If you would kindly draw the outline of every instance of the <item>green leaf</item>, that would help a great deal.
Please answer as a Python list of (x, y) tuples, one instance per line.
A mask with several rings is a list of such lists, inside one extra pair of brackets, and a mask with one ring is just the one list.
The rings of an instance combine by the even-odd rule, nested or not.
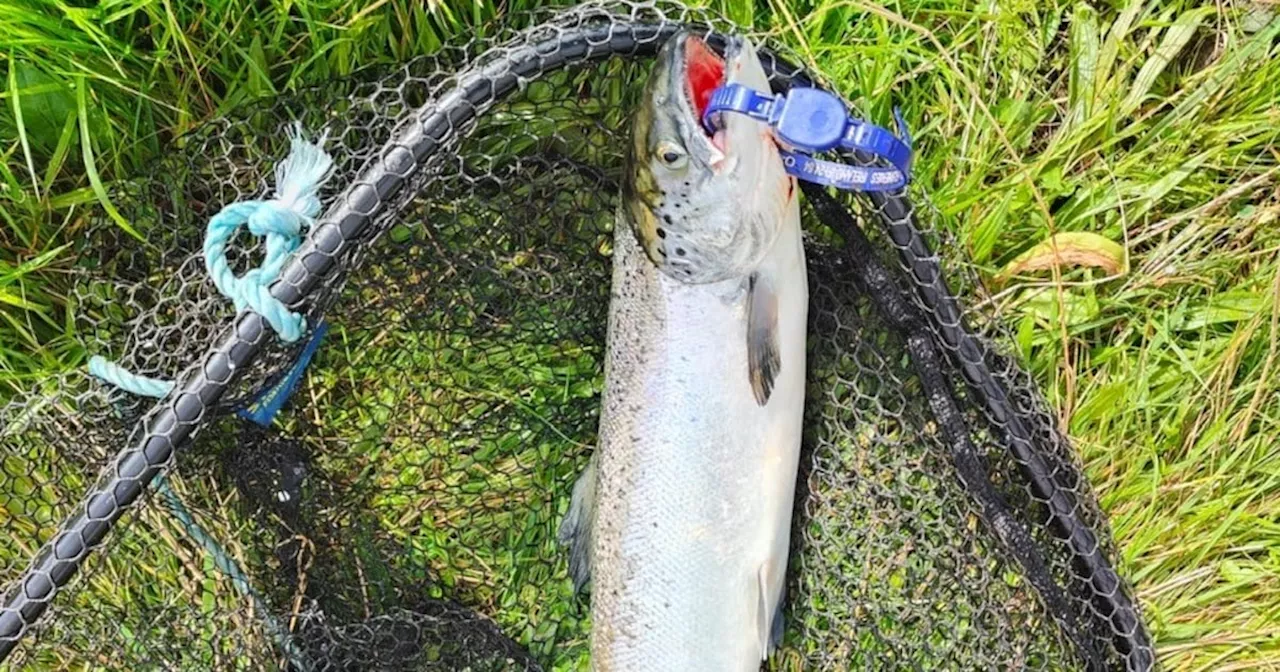
[(40, 307), (28, 301), (21, 296), (0, 288), (0, 303), (11, 305), (20, 308), (28, 310), (34, 310)]
[(248, 49), (247, 70), (247, 87), (250, 93), (256, 97), (276, 92), (270, 79), (267, 59), (260, 35), (255, 35)]
[(10, 71), (9, 84), (16, 116), (30, 143), (43, 152), (51, 150), (58, 141), (62, 129), (67, 118), (74, 116), (75, 102), (69, 89), (65, 84), (25, 61), (11, 59), (12, 67)]
[(69, 248), (72, 244), (65, 244), (60, 246), (46, 251), (18, 265), (12, 275), (18, 276), (33, 272), (47, 265), (55, 259), (60, 253)]
[(1058, 325), (1060, 321), (1073, 326), (1086, 324), (1098, 317), (1100, 308), (1097, 301), (1092, 297), (1081, 292), (1067, 291), (1059, 295), (1054, 290), (1036, 289), (1031, 297), (1021, 304), (1021, 310), (1027, 315), (1036, 317), (1045, 325)]
[(1181, 165), (1176, 168), (1172, 169), (1144, 189), (1137, 202), (1126, 215), (1131, 219), (1136, 220), (1161, 204), (1167, 195), (1188, 178), (1195, 174), (1203, 164), (1219, 152), (1219, 148), (1212, 148), (1199, 154), (1190, 157)]
[(77, 121), (77, 115), (67, 114), (60, 138), (46, 167), (43, 182), (43, 187), (46, 192), (52, 187), (54, 181), (58, 176), (70, 151), (71, 144), (76, 137)]
[[(39, 181), (37, 176), (31, 151), (29, 139), (24, 121), (21, 94), (21, 90), (17, 83), (16, 68), (10, 68), (8, 80), (9, 91), (19, 138), (26, 164), (32, 180), (32, 186), (35, 191), (36, 197), (40, 198)], [(10, 51), (10, 62), (14, 61), (12, 51)]]
[(1068, 93), (1071, 113), (1067, 120), (1067, 126), (1077, 126), (1090, 116), (1093, 105), (1100, 45), (1099, 30), (1096, 11), (1082, 2), (1077, 7), (1072, 19), (1070, 32), (1071, 70)]
[(96, 191), (91, 187), (82, 187), (50, 198), (48, 202), (50, 208), (57, 210), (62, 209), (76, 205), (82, 205), (93, 201), (97, 198)]
[(1033, 315), (1026, 315), (1020, 320), (1018, 330), (1016, 334), (1016, 339), (1019, 350), (1024, 359), (1030, 359), (1032, 354), (1032, 350), (1036, 333), (1035, 331), (1036, 327)]
[(1213, 296), (1206, 305), (1190, 310), (1180, 324), (1176, 324), (1173, 328), (1183, 331), (1195, 331), (1211, 325), (1242, 322), (1253, 318), (1260, 313), (1268, 309), (1269, 298), (1248, 290), (1234, 290)]
[(1211, 69), (1197, 87), (1182, 97), (1174, 108), (1146, 132), (1148, 136), (1158, 137), (1167, 132), (1170, 127), (1182, 123), (1186, 123), (1207, 100), (1221, 91), (1225, 90), (1245, 72), (1251, 60), (1263, 61), (1269, 57), (1268, 52), (1280, 32), (1280, 19), (1270, 24), (1265, 31), (1256, 34), (1231, 50)]
[(1142, 66), (1120, 108), (1120, 116), (1126, 116), (1137, 108), (1150, 90), (1158, 77), (1185, 47), (1194, 35), (1205, 18), (1215, 12), (1216, 8), (1211, 5), (1184, 13), (1166, 32), (1155, 52)]
[(82, 78), (77, 85), (77, 106), (81, 132), (81, 148), (86, 174), (99, 201), (110, 217), (125, 231), (145, 244), (145, 239), (118, 211), (111, 202), (104, 186), (96, 169), (93, 155), (86, 99), (87, 84)]

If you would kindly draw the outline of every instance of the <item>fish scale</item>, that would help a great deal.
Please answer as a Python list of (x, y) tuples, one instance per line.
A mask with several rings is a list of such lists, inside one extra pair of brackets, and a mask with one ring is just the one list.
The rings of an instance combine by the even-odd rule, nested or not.
[[(599, 624), (595, 648), (603, 670), (740, 669), (720, 664), (722, 654), (759, 664), (757, 572), (771, 555), (774, 538), (764, 490), (773, 476), (761, 468), (768, 460), (762, 440), (772, 414), (758, 407), (752, 395), (746, 372), (745, 324), (741, 300), (726, 305), (720, 293), (733, 293), (732, 280), (715, 286), (685, 286), (658, 273), (624, 229), (615, 248), (616, 282), (638, 284), (649, 290), (619, 295), (609, 329), (619, 343), (649, 343), (646, 349), (629, 352), (626, 347), (610, 347), (606, 375), (610, 379), (601, 429), (602, 455), (597, 493), (601, 496), (593, 568), (593, 624)], [(708, 652), (708, 642), (738, 642)], [(627, 559), (611, 567), (605, 558)]]

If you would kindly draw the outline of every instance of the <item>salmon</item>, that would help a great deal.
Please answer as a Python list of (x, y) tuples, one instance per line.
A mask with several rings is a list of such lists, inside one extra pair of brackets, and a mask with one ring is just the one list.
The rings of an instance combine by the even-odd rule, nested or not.
[(719, 132), (708, 133), (699, 121), (713, 88), (733, 81), (768, 93), (768, 80), (751, 42), (731, 38), (721, 57), (693, 34), (678, 34), (661, 48), (633, 121), (614, 240), (602, 411), (597, 449), (577, 484), (559, 536), (570, 548), (570, 568), (577, 588), (590, 587), (591, 668), (603, 672), (755, 671), (780, 642), (791, 523), (802, 432), (808, 293), (796, 183), (786, 172), (768, 126), (740, 115), (727, 116)]

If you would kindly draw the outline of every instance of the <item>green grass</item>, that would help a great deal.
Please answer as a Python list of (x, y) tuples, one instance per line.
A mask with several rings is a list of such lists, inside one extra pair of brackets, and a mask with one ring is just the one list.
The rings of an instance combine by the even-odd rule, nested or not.
[[(1084, 454), (1169, 670), (1218, 670), (1280, 667), (1280, 425), (1280, 201), (1277, 197), (1280, 80), (1279, 23), (1249, 3), (1201, 6), (1188, 2), (1099, 3), (914, 1), (880, 5), (860, 1), (717, 3), (731, 17), (767, 31), (825, 74), (873, 120), (886, 123), (892, 104), (903, 107), (918, 142), (917, 174), (949, 229), (1012, 322), (1025, 356)], [(524, 2), (285, 2), (4, 2), (0, 3), (0, 59), (4, 59), (0, 141), (0, 378), (18, 387), (83, 362), (64, 272), (73, 262), (64, 246), (86, 227), (89, 212), (107, 199), (114, 181), (133, 175), (162, 151), (166, 140), (246, 101), (347, 74), (359, 66), (428, 52)], [(1058, 234), (1078, 231), (1104, 238), (1055, 237), (1072, 263), (1005, 276), (1018, 256)]]

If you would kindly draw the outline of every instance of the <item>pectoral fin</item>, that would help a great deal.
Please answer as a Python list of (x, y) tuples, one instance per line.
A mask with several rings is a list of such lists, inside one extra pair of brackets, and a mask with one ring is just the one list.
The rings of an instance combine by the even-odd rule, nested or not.
[(761, 407), (767, 404), (781, 366), (778, 338), (778, 308), (775, 290), (767, 276), (757, 272), (749, 276), (747, 340), (747, 351), (750, 382), (757, 402)]
[(591, 563), (592, 533), (596, 492), (597, 454), (593, 454), (574, 486), (570, 506), (561, 524), (558, 535), (559, 541), (570, 548), (569, 569), (575, 591), (580, 591), (590, 580)]

